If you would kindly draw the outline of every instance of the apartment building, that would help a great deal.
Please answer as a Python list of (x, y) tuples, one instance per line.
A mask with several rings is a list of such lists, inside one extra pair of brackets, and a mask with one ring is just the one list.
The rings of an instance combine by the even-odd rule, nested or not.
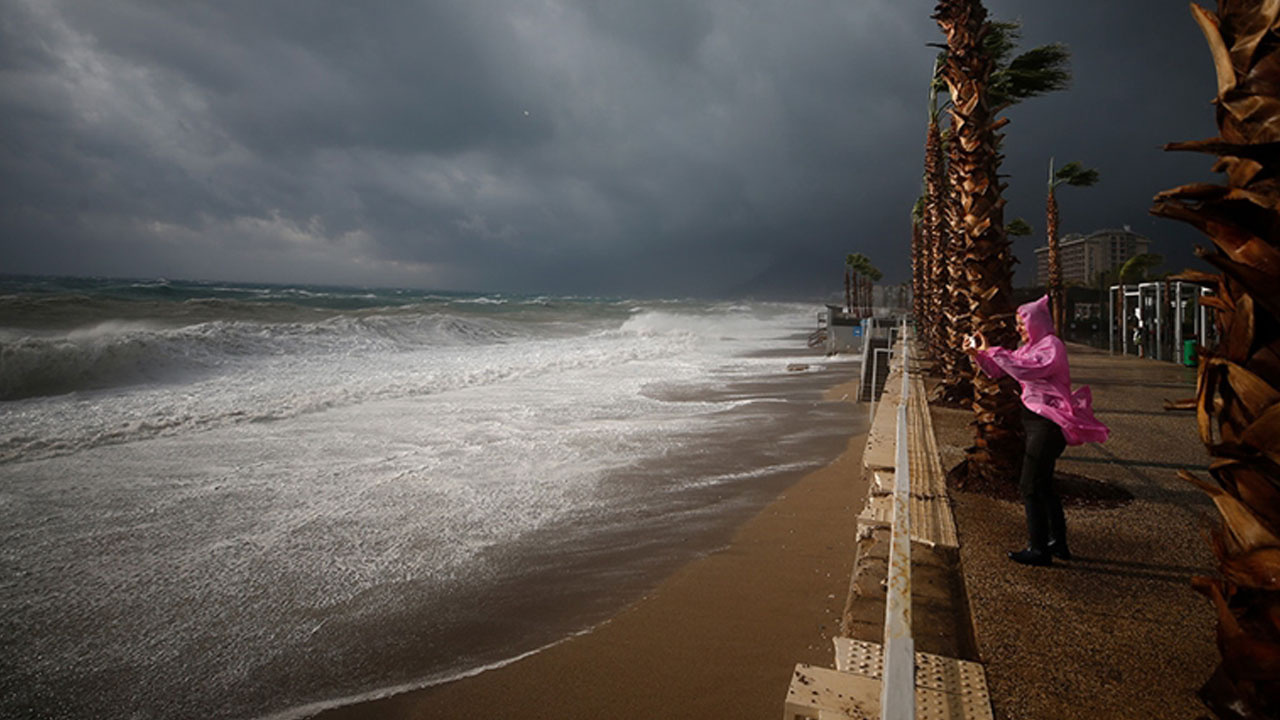
[[(1151, 241), (1126, 226), (1122, 229), (1108, 229), (1096, 231), (1087, 235), (1071, 234), (1062, 237), (1059, 243), (1064, 285), (1095, 285), (1099, 273), (1119, 267), (1135, 255), (1147, 253)], [(1048, 245), (1036, 249), (1036, 284), (1042, 287), (1048, 285)]]

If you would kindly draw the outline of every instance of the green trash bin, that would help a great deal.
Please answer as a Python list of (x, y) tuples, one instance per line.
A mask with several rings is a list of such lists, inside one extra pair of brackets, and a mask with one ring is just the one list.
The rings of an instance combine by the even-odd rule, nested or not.
[(1197, 345), (1197, 341), (1193, 339), (1184, 340), (1183, 347), (1183, 365), (1189, 367), (1193, 367), (1197, 365), (1197, 357), (1196, 353)]

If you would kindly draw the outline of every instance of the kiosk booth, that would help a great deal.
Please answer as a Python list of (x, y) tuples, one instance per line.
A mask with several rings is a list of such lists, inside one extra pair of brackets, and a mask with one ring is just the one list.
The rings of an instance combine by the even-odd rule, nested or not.
[(1192, 365), (1195, 357), (1195, 347), (1206, 345), (1212, 338), (1213, 332), (1209, 308), (1199, 302), (1200, 297), (1212, 294), (1208, 289), (1196, 284), (1179, 281), (1154, 281), (1128, 285), (1112, 285), (1109, 294), (1109, 348), (1112, 353), (1129, 354)]

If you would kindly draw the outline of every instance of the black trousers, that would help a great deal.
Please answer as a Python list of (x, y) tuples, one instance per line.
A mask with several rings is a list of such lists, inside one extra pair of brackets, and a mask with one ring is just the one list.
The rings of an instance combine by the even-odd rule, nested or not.
[(1019, 485), (1026, 512), (1030, 548), (1044, 551), (1050, 541), (1066, 542), (1065, 516), (1060, 499), (1054, 487), (1053, 477), (1056, 460), (1065, 449), (1066, 443), (1060, 427), (1053, 421), (1029, 410), (1024, 406), (1021, 411), (1026, 440)]

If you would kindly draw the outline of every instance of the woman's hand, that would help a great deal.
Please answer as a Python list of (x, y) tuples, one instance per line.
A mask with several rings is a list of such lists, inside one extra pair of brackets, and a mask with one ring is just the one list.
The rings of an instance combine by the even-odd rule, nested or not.
[(964, 351), (970, 355), (975, 355), (981, 352), (985, 352), (989, 347), (984, 335), (979, 331), (967, 337), (964, 346)]

